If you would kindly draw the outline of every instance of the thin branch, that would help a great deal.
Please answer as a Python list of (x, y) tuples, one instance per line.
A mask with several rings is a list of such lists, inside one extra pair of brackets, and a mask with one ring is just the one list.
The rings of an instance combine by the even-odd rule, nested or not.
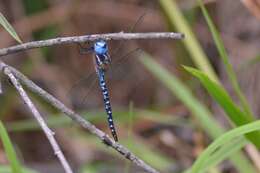
[(9, 77), (12, 83), (20, 95), (25, 104), (26, 104), (40, 125), (45, 134), (49, 141), (53, 149), (55, 154), (58, 158), (62, 165), (66, 173), (73, 173), (72, 170), (64, 156), (59, 146), (54, 137), (54, 133), (47, 125), (36, 108), (19, 82), (7, 66), (3, 66), (2, 64), (2, 69), (5, 74)]
[(182, 39), (184, 38), (184, 34), (180, 33), (166, 32), (161, 32), (141, 33), (128, 33), (120, 32), (118, 33), (98, 34), (80, 36), (66, 37), (60, 37), (52, 39), (37, 41), (29, 42), (15, 46), (0, 49), (0, 56), (2, 56), (30, 49), (44, 47), (56, 45), (67, 44), (75, 43), (79, 43), (98, 40), (98, 39), (111, 40), (124, 40), (145, 39)]
[(153, 173), (159, 173), (159, 172), (133, 154), (132, 152), (122, 145), (118, 143), (117, 143), (112, 139), (105, 133), (96, 127), (86, 120), (80, 115), (76, 113), (72, 110), (68, 108), (62, 103), (53, 96), (44, 90), (39, 87), (20, 72), (14, 68), (10, 66), (8, 66), (2, 62), (0, 62), (0, 69), (1, 71), (1, 67), (5, 66), (25, 85), (33, 92), (40, 96), (46, 101), (59, 110), (76, 122), (80, 125), (85, 129), (89, 131), (93, 134), (97, 136), (104, 144), (113, 148), (114, 149), (127, 159), (146, 171), (146, 172)]

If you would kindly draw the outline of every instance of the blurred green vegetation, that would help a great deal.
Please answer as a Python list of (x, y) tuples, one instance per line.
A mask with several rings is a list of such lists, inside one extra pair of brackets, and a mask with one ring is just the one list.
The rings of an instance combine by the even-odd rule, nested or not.
[(22, 43), (22, 42), (18, 35), (15, 31), (13, 27), (12, 27), (8, 21), (1, 12), (0, 15), (0, 23), (4, 28), (17, 42)]
[(10, 166), (13, 173), (22, 172), (21, 166), (18, 160), (14, 149), (7, 132), (2, 122), (0, 120), (0, 134), (1, 140), (3, 144), (6, 154), (11, 166)]
[[(172, 30), (185, 33), (185, 38), (181, 44), (177, 44), (172, 49), (177, 51), (177, 55), (181, 63), (199, 68), (184, 67), (184, 68), (196, 77), (225, 112), (231, 123), (237, 126), (227, 130), (215, 118), (204, 98), (198, 97), (195, 93), (198, 87), (194, 87), (194, 81), (188, 81), (178, 76), (187, 75), (179, 64), (178, 75), (174, 74), (164, 66), (158, 63), (155, 56), (144, 53), (138, 59), (144, 67), (157, 80), (171, 92), (170, 97), (177, 98), (192, 116), (180, 116), (171, 112), (169, 113), (163, 108), (156, 107), (152, 104), (147, 104), (145, 109), (141, 109), (134, 102), (130, 102), (130, 108), (114, 109), (115, 120), (120, 128), (120, 142), (130, 149), (135, 154), (149, 164), (159, 170), (165, 172), (222, 172), (218, 165), (227, 159), (231, 161), (232, 165), (239, 173), (257, 173), (256, 167), (242, 150), (246, 144), (253, 143), (256, 147), (260, 147), (259, 134), (259, 121), (256, 121), (248, 102), (241, 90), (223, 42), (204, 5), (199, 1), (202, 12), (207, 23), (220, 57), (220, 61), (224, 64), (227, 74), (235, 92), (239, 99), (241, 106), (234, 102), (220, 82), (214, 69), (192, 29), (193, 24), (195, 24), (200, 13), (199, 8), (190, 9), (183, 12), (174, 0), (158, 0), (159, 4), (164, 15), (164, 19)], [(61, 114), (45, 103), (37, 96), (30, 94), (37, 103), (40, 109), (45, 109), (48, 115), (46, 119), (49, 126), (55, 129), (62, 130), (73, 141), (91, 149), (99, 155), (108, 156), (103, 159), (93, 158), (79, 165), (80, 172), (92, 173), (99, 172), (134, 172), (135, 170), (129, 162), (113, 151), (109, 149), (94, 137), (81, 129), (68, 118)], [(3, 147), (9, 162), (10, 166), (0, 166), (0, 172), (36, 172), (23, 167), (16, 155), (15, 150), (7, 133), (18, 134), (27, 132), (39, 132), (40, 128), (33, 119), (14, 120), (10, 122), (5, 122), (6, 128), (0, 122), (0, 133)], [(177, 130), (189, 130), (205, 134), (204, 138), (212, 143), (206, 146), (201, 154), (192, 154), (191, 162), (195, 160), (193, 164), (187, 164), (179, 157), (173, 155), (179, 151), (186, 150), (187, 146), (173, 146), (179, 141), (176, 137), (181, 134)], [(18, 103), (13, 89), (8, 89), (0, 99), (1, 106), (5, 108), (0, 110), (0, 117), (4, 121)], [(38, 1), (22, 0), (26, 16), (32, 16), (49, 9), (51, 4), (44, 0)], [(55, 37), (61, 32), (62, 28), (59, 24), (45, 26), (32, 33), (33, 39), (40, 40)], [(80, 112), (87, 120), (102, 128), (106, 122), (104, 110)], [(41, 54), (45, 62), (51, 66), (59, 60), (54, 58), (55, 50), (51, 47), (41, 49)], [(24, 73), (29, 75), (34, 73), (35, 65), (34, 60), (28, 59), (38, 57), (29, 57), (21, 66)], [(0, 15), (0, 23), (19, 43), (21, 39), (4, 17)], [(168, 129), (176, 129), (175, 143), (171, 143), (172, 139), (163, 137)], [(259, 56), (248, 63), (242, 68), (248, 68), (258, 62)], [(156, 137), (150, 139), (144, 135), (148, 130), (157, 132), (151, 134)], [(193, 146), (195, 142), (185, 141), (188, 146)], [(70, 63), (67, 59), (60, 63)], [(178, 107), (172, 103), (172, 107)], [(193, 148), (188, 152), (192, 153)], [(19, 113), (15, 116), (20, 117)]]

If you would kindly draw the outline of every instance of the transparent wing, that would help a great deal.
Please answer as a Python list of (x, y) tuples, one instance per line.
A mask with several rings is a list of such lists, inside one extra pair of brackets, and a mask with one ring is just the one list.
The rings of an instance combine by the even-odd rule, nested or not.
[[(144, 12), (137, 20), (133, 26), (132, 26), (128, 32), (130, 33), (134, 31), (136, 28), (141, 22), (146, 14), (146, 12)], [(117, 55), (119, 51), (123, 48), (125, 43), (126, 43), (126, 39), (125, 42), (123, 39), (121, 42), (120, 40), (119, 46), (115, 49), (111, 55), (111, 57), (113, 57)]]
[[(74, 99), (74, 103), (77, 103), (77, 105), (73, 105), (78, 108), (83, 108), (88, 106), (89, 104), (90, 99), (93, 99), (91, 95), (92, 94), (96, 93), (95, 89), (93, 88), (97, 88), (96, 90), (99, 92), (98, 80), (96, 72), (94, 72), (89, 75), (81, 79), (72, 86), (69, 92), (69, 98), (77, 97)], [(127, 54), (120, 58), (117, 58), (117, 59), (116, 63), (114, 60), (113, 64), (113, 68), (111, 67), (109, 68), (105, 74), (106, 81), (109, 83), (109, 81), (113, 80), (114, 82), (122, 80), (122, 78), (130, 71), (124, 71), (124, 67), (123, 69), (122, 67), (129, 63), (130, 59), (141, 51), (138, 47), (128, 52)]]
[(84, 98), (85, 100), (87, 96), (91, 96), (90, 92), (92, 89), (96, 84), (96, 79), (97, 77), (95, 73), (90, 73), (92, 74), (87, 75), (76, 82), (73, 85), (69, 90), (67, 93), (67, 98), (70, 98), (74, 108), (77, 109), (82, 109), (86, 106), (84, 102)]
[[(74, 107), (79, 108), (84, 108), (89, 106), (90, 100), (93, 100), (97, 98), (91, 96), (92, 94), (95, 95), (96, 91), (99, 92), (99, 89), (94, 90), (93, 87), (98, 88), (98, 79), (96, 73), (97, 72), (94, 72), (84, 77), (75, 83), (71, 88), (68, 93), (68, 97), (73, 99), (72, 100), (73, 104), (74, 102)], [(118, 47), (113, 51), (111, 55), (112, 63), (110, 67), (106, 73), (106, 79), (108, 83), (114, 76), (118, 79), (116, 80), (121, 80), (126, 73), (122, 71), (121, 66), (122, 68), (122, 64), (126, 64), (131, 56), (133, 56), (137, 53), (140, 52), (140, 48), (136, 48), (121, 56), (119, 54), (122, 50), (125, 45), (126, 41), (120, 41)], [(138, 18), (138, 19), (128, 32), (133, 32), (138, 24), (140, 23), (145, 15), (145, 13)], [(115, 81), (115, 79), (112, 80)], [(80, 52), (83, 53), (85, 52)]]

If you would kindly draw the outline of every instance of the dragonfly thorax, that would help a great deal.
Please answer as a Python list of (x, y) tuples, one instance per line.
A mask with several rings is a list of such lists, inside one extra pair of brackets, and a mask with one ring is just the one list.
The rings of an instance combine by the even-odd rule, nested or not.
[(99, 40), (95, 42), (94, 45), (95, 59), (97, 68), (103, 69), (107, 69), (107, 67), (111, 62), (111, 60), (108, 53), (108, 47), (106, 41), (102, 40)]
[(111, 62), (111, 60), (108, 54), (107, 53), (105, 54), (95, 54), (95, 58), (96, 68), (102, 69), (106, 71), (109, 66)]
[(94, 50), (96, 54), (101, 55), (108, 53), (108, 47), (106, 41), (102, 40), (99, 40), (95, 42), (94, 45)]

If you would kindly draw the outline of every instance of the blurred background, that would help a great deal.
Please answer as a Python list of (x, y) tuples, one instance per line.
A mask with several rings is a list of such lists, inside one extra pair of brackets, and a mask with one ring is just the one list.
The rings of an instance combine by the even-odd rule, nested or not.
[[(187, 48), (187, 44), (177, 40), (136, 40), (134, 41), (112, 41), (108, 43), (112, 61), (111, 69), (108, 73), (107, 79), (116, 126), (120, 142), (136, 154), (154, 167), (164, 172), (181, 172), (190, 167), (197, 156), (214, 138), (203, 127), (201, 120), (196, 117), (182, 99), (173, 94), (171, 90), (151, 74), (138, 60), (144, 52), (134, 51), (138, 48), (150, 54), (154, 60), (160, 64), (185, 85), (194, 96), (206, 109), (210, 110), (215, 121), (220, 124), (220, 128), (229, 128), (230, 124), (223, 112), (201, 87), (198, 81), (193, 78), (183, 69), (181, 65), (195, 66), (192, 49)], [(87, 34), (121, 32), (150, 32), (181, 31), (178, 25), (178, 21), (173, 21), (164, 6), (163, 1), (147, 0), (41, 0), (34, 1), (28, 0), (0, 0), (0, 11), (12, 25), (23, 42), (53, 38), (63, 36), (77, 36)], [(4, 61), (20, 70), (41, 87), (59, 99), (67, 106), (78, 112), (99, 128), (110, 134), (103, 106), (103, 100), (94, 71), (93, 60), (93, 54), (81, 55), (77, 44), (70, 44), (30, 50), (2, 57)], [(260, 87), (258, 63), (259, 58), (260, 10), (260, 2), (251, 0), (238, 1), (230, 0), (209, 0), (204, 2), (224, 41), (231, 63), (234, 67), (241, 87), (247, 98), (254, 113), (259, 115)], [(86, 131), (34, 94), (30, 93), (32, 99), (50, 126), (56, 133), (56, 137), (70, 163), (76, 172), (88, 173), (115, 172), (143, 172), (116, 152), (102, 144), (98, 139)], [(62, 168), (54, 155), (49, 143), (36, 122), (6, 78), (2, 78), (4, 94), (0, 96), (0, 117), (6, 126), (19, 159), (31, 172), (52, 173), (64, 172)], [(180, 0), (175, 2), (175, 7), (179, 10), (198, 41), (198, 45), (221, 81), (232, 96), (234, 95), (232, 91), (218, 53), (204, 18), (196, 2), (192, 0)], [(2, 48), (17, 44), (14, 40), (2, 27), (0, 33), (0, 47)], [(223, 161), (216, 171), (229, 173), (240, 172), (240, 168), (228, 161)], [(0, 167), (8, 163), (3, 147), (0, 146)], [(89, 47), (93, 43), (85, 43), (83, 47)], [(173, 9), (172, 13), (179, 12)], [(249, 153), (245, 152), (246, 159)]]

